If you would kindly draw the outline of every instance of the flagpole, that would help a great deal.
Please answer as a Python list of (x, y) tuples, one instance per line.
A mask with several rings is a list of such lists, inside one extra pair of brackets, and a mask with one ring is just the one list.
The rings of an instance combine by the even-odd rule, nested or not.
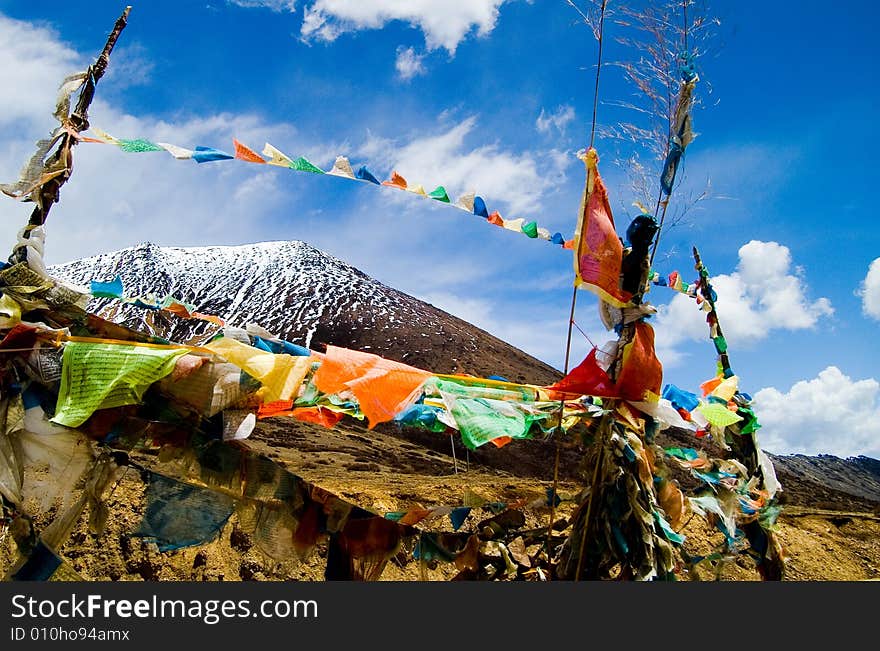
[[(88, 110), (93, 99), (97, 83), (103, 76), (109, 64), (110, 56), (122, 31), (126, 26), (131, 6), (127, 6), (117, 20), (99, 57), (86, 71), (85, 77), (75, 109), (70, 115), (61, 116), (61, 127), (67, 129), (55, 153), (44, 162), (44, 171), (63, 169), (62, 174), (53, 176), (39, 185), (30, 195), (36, 205), (21, 236), (29, 240), (31, 231), (45, 223), (52, 205), (59, 201), (60, 189), (72, 174), (73, 168), (72, 148), (77, 144), (76, 134), (89, 128)], [(19, 243), (13, 250), (9, 259), (11, 263), (26, 262), (29, 248)]]
[[(594, 89), (594, 97), (588, 150), (594, 146), (597, 117), (599, 86), (602, 62), (604, 21), (607, 0), (602, 0), (596, 37), (598, 42), (597, 62)], [(549, 561), (551, 535), (554, 521), (560, 459), (560, 445), (557, 437), (555, 448), (555, 453), (553, 489), (550, 501), (550, 513), (547, 536), (547, 549)], [(578, 287), (576, 282), (572, 289), (565, 351), (563, 376), (567, 375), (569, 370), (571, 343)], [(560, 401), (559, 418), (559, 428), (562, 429), (565, 399), (563, 397)], [(568, 4), (575, 8), (588, 23), (587, 17), (569, 0)]]

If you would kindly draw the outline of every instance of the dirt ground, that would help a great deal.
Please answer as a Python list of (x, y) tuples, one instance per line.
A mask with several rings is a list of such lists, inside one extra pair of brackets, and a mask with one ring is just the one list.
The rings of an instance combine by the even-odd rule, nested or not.
[[(440, 505), (461, 505), (466, 490), (490, 501), (523, 500), (531, 505), (523, 507), (523, 532), (549, 528), (550, 508), (539, 504), (551, 486), (555, 444), (541, 441), (517, 441), (501, 449), (483, 448), (469, 454), (458, 444), (454, 449), (447, 435), (397, 430), (393, 425), (370, 430), (351, 421), (332, 429), (279, 419), (262, 420), (246, 447), (268, 457), (299, 476), (353, 504), (379, 514)], [(89, 532), (85, 514), (59, 553), (81, 579), (101, 581), (175, 581), (324, 580), (327, 546), (322, 542), (306, 560), (290, 559), (281, 563), (265, 555), (242, 528), (235, 512), (210, 543), (161, 553), (154, 542), (131, 536), (144, 515), (146, 487), (139, 472), (128, 468), (106, 498), (110, 516), (105, 530), (99, 536)], [(786, 581), (855, 581), (880, 579), (880, 518), (875, 513), (822, 510), (788, 503), (778, 521), (778, 534), (787, 555)], [(413, 558), (412, 543), (405, 543), (385, 567), (381, 581), (451, 580), (459, 571), (452, 563), (423, 563)], [(699, 567), (694, 573), (680, 572), (683, 580), (749, 581), (760, 580), (752, 560), (743, 554), (735, 558)], [(554, 520), (571, 517), (575, 503), (571, 498), (584, 488), (575, 460), (584, 452), (575, 446), (562, 449), (563, 467), (557, 490), (564, 501), (555, 509)], [(687, 537), (682, 549), (689, 555), (706, 555), (718, 549), (723, 535), (694, 514), (681, 532)], [(5, 572), (18, 558), (11, 535), (0, 546), (0, 568)], [(452, 531), (448, 517), (419, 523), (416, 528), (427, 531)], [(461, 530), (476, 531), (491, 514), (476, 508)], [(535, 556), (540, 546), (533, 544), (525, 552)], [(140, 459), (146, 465), (151, 461), (148, 454)], [(36, 524), (43, 527), (51, 513)]]

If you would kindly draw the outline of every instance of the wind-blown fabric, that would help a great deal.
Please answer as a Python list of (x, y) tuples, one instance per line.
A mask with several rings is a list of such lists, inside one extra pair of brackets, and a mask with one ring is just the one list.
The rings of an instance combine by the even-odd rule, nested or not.
[(390, 421), (416, 399), (422, 385), (432, 374), (426, 371), (368, 353), (341, 348), (329, 345), (313, 380), (316, 387), (324, 393), (333, 394), (349, 390), (354, 393), (361, 411), (368, 419), (370, 429), (379, 423)]
[(616, 307), (625, 307), (632, 297), (618, 286), (623, 253), (623, 246), (616, 232), (607, 192), (598, 170), (598, 156), (596, 150), (591, 148), (585, 155), (584, 160), (587, 170), (587, 181), (582, 200), (579, 219), (574, 238), (574, 249), (575, 285), (593, 291), (605, 301)]

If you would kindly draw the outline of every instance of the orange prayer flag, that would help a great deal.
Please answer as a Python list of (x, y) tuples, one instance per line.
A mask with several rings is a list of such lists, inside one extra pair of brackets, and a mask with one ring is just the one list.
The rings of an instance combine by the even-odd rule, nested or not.
[(598, 171), (598, 156), (595, 149), (591, 148), (587, 153), (584, 160), (587, 170), (587, 182), (583, 194), (579, 218), (574, 239), (574, 250), (575, 286), (586, 288), (600, 296), (603, 300), (617, 307), (623, 307), (631, 300), (631, 295), (620, 288), (619, 283), (620, 273), (623, 256), (623, 246), (616, 232), (606, 189)]
[(704, 397), (709, 395), (723, 380), (721, 377), (716, 377), (702, 383), (700, 386)]
[(493, 211), (486, 220), (492, 224), (503, 227), (504, 223), (503, 219), (498, 211)]
[(392, 175), (390, 180), (382, 182), (382, 185), (385, 186), (396, 187), (405, 190), (407, 189), (407, 181), (399, 174), (393, 170)]
[(360, 410), (368, 418), (370, 430), (378, 423), (390, 421), (416, 398), (422, 385), (432, 374), (426, 371), (368, 353), (328, 345), (325, 355), (313, 379), (315, 385), (320, 391), (330, 394), (350, 389), (357, 399)]
[(262, 164), (266, 164), (266, 160), (257, 153), (241, 143), (237, 139), (233, 138), (233, 142), (235, 150), (235, 154), (234, 157), (249, 162)]

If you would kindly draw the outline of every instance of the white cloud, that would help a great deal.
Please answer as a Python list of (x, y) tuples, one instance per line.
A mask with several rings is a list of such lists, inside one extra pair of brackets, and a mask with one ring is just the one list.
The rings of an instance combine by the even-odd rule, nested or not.
[(486, 200), (490, 211), (496, 209), (499, 201), (512, 213), (502, 215), (508, 219), (522, 216), (513, 213), (536, 211), (539, 207), (542, 197), (564, 180), (564, 165), (572, 160), (556, 150), (515, 153), (505, 150), (498, 144), (483, 145), (469, 150), (465, 145), (466, 138), (477, 130), (477, 119), (472, 115), (437, 135), (418, 137), (403, 144), (370, 134), (358, 152), (398, 171), (411, 184), (422, 184), (428, 192), (442, 183), (453, 201), (465, 191), (475, 191)]
[(413, 47), (403, 48), (402, 46), (397, 48), (397, 54), (395, 63), (395, 67), (400, 78), (404, 80), (408, 80), (416, 76), (424, 74), (426, 70), (423, 64), (424, 55), (420, 55), (416, 53)]
[(575, 116), (575, 109), (570, 105), (560, 105), (556, 110), (551, 113), (547, 113), (543, 107), (536, 121), (536, 128), (539, 133), (548, 134), (552, 129), (556, 129), (560, 134), (564, 132), (568, 124), (574, 120)]
[(108, 67), (107, 72), (102, 81), (103, 86), (107, 87), (111, 85), (116, 91), (130, 87), (150, 84), (151, 76), (155, 66), (151, 59), (145, 47), (139, 43), (133, 43), (129, 45), (122, 45), (114, 48), (112, 59), (112, 65)]
[[(734, 348), (738, 346), (746, 347), (764, 339), (774, 330), (799, 330), (813, 328), (820, 318), (834, 314), (828, 298), (808, 299), (806, 285), (798, 268), (793, 270), (790, 249), (778, 243), (753, 240), (739, 248), (739, 262), (735, 272), (711, 277), (712, 283), (718, 297), (716, 306), (724, 336)], [(706, 339), (709, 335), (704, 313), (698, 309), (693, 299), (677, 293), (667, 305), (660, 306), (657, 319), (658, 346), (669, 352), (685, 341)], [(684, 277), (686, 283), (695, 279)]]
[(762, 447), (774, 453), (831, 454), (842, 457), (864, 455), (880, 459), (880, 383), (873, 378), (854, 381), (834, 366), (829, 366), (819, 373), (817, 378), (796, 382), (786, 394), (773, 387), (762, 389), (755, 394), (753, 404), (762, 427), (758, 434)]
[(864, 314), (875, 319), (880, 320), (880, 258), (877, 258), (870, 264), (868, 272), (858, 292), (862, 299), (862, 307)]
[[(112, 146), (83, 143), (74, 149), (74, 176), (61, 190), (61, 202), (53, 207), (47, 222), (46, 262), (51, 264), (149, 241), (167, 245), (233, 244), (285, 236), (270, 216), (291, 200), (291, 192), (275, 192), (274, 183), (280, 170), (240, 164), (209, 163), (200, 166), (192, 161), (176, 161), (164, 152), (127, 154)], [(0, 178), (4, 182), (14, 181), (24, 161), (32, 154), (34, 141), (58, 125), (52, 116), (59, 82), (70, 73), (87, 66), (87, 59), (65, 45), (52, 30), (0, 16), (0, 65), (5, 70), (4, 85), (9, 100), (0, 113), (0, 133), (4, 141), (0, 153)], [(91, 123), (121, 138), (140, 137), (177, 144), (190, 148), (200, 143), (230, 149), (232, 135), (259, 148), (266, 139), (278, 139), (305, 152), (317, 144), (302, 141), (291, 124), (270, 123), (258, 116), (221, 114), (195, 119), (183, 118), (170, 122), (147, 116), (134, 118), (103, 99), (100, 85), (89, 114)], [(0, 211), (9, 228), (0, 230), (0, 250), (11, 252), (18, 226), (25, 224), (33, 204), (19, 203), (3, 196)], [(114, 58), (104, 82), (110, 84)]]
[[(561, 370), (563, 366), (567, 328), (566, 321), (567, 314), (565, 308), (551, 312), (544, 310), (518, 317), (503, 316), (491, 301), (483, 298), (446, 291), (430, 291), (419, 296), (419, 298), (482, 329), (496, 337)], [(591, 346), (576, 330), (573, 335), (569, 367), (573, 368), (585, 357)], [(597, 319), (590, 320), (590, 330), (596, 332), (602, 329)], [(598, 339), (592, 338), (599, 346), (606, 341), (601, 334)]]
[(331, 41), (346, 32), (368, 29), (379, 29), (394, 20), (403, 21), (424, 31), (427, 50), (443, 48), (453, 55), (459, 43), (475, 28), (478, 36), (485, 36), (494, 29), (498, 16), (498, 9), (506, 0), (315, 0), (305, 8), (301, 33), (303, 38)]
[(56, 33), (50, 29), (9, 18), (0, 14), (0, 67), (3, 71), (4, 101), (0, 116), (0, 127), (5, 127), (24, 120), (28, 122), (20, 130), (30, 135), (32, 140), (42, 137), (58, 124), (52, 116), (54, 111), (57, 87), (63, 78), (76, 71), (85, 69), (88, 64), (84, 58), (61, 41)]
[(277, 13), (285, 11), (293, 13), (296, 8), (296, 0), (227, 0), (227, 3), (244, 8), (265, 8)]

